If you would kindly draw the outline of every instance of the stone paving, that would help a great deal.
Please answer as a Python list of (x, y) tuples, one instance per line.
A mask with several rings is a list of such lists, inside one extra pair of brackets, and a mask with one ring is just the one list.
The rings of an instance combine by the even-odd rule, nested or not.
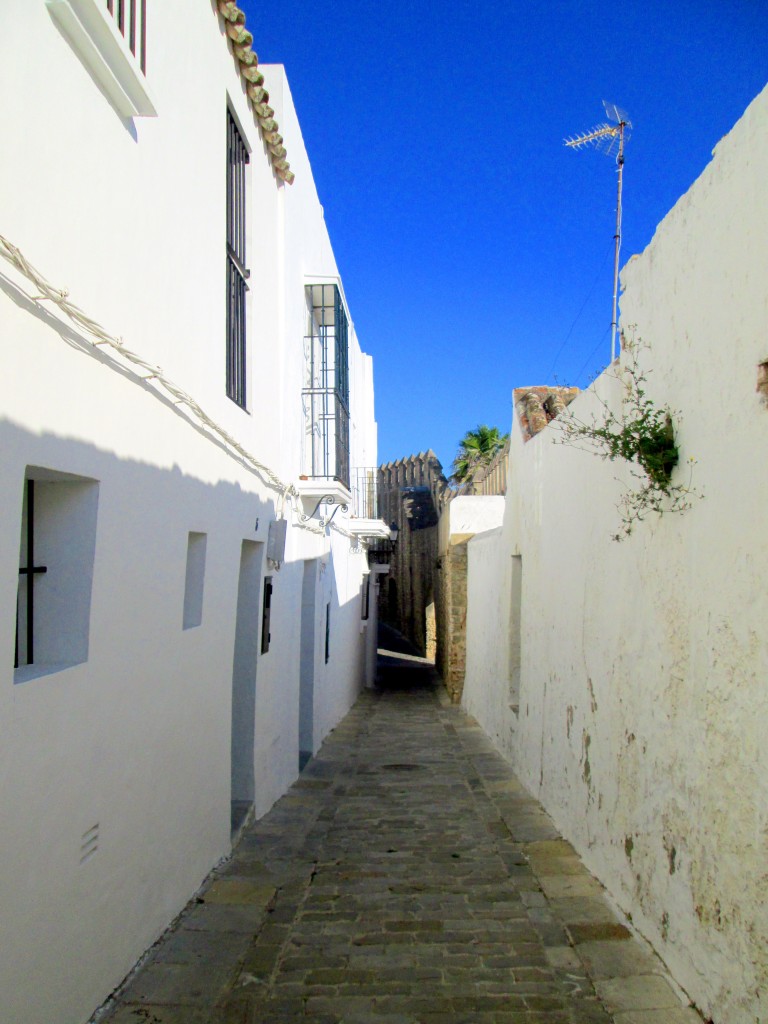
[(98, 1019), (111, 1024), (390, 1024), (702, 1024), (699, 1015), (682, 1004), (666, 980), (661, 963), (617, 919), (598, 884), (471, 719), (449, 703), (431, 668), (417, 659), (382, 657), (379, 690), (365, 693), (288, 792), (265, 817), (246, 831), (229, 862), (219, 870)]

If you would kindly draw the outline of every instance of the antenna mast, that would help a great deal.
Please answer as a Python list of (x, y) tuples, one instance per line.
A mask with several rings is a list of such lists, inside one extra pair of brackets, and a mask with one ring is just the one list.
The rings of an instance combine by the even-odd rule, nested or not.
[(623, 168), (624, 162), (624, 146), (629, 137), (632, 124), (625, 112), (613, 104), (603, 101), (607, 117), (613, 124), (603, 123), (586, 132), (564, 140), (565, 147), (578, 149), (588, 145), (592, 145), (610, 155), (616, 154), (618, 174), (616, 220), (614, 268), (611, 333), (611, 363), (616, 357), (616, 347), (618, 295), (619, 259), (621, 239)]

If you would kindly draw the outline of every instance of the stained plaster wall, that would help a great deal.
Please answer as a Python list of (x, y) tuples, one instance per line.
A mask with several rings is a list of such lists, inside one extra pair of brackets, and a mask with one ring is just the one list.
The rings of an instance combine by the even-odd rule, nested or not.
[[(51, 306), (29, 300), (35, 287), (0, 260), (0, 623), (0, 814), (5, 838), (0, 876), (0, 1018), (9, 1024), (85, 1021), (186, 903), (215, 863), (230, 852), (230, 749), (235, 625), (242, 542), (266, 543), (269, 521), (279, 516), (283, 497), (103, 349), (94, 350)], [(286, 480), (297, 481), (302, 467), (301, 367), (306, 278), (336, 279), (338, 274), (282, 68), (265, 71), (297, 180), (290, 189), (276, 182), (214, 5), (152, 4), (147, 76), (159, 117), (123, 119), (90, 75), (43, 5), (12, 0), (0, 9), (0, 90), (23, 99), (0, 110), (5, 159), (0, 164), (0, 231), (73, 300), (194, 396), (211, 416)], [(344, 533), (303, 531), (290, 504), (286, 557), (279, 571), (261, 565), (258, 608), (250, 627), (259, 633), (263, 574), (270, 571), (274, 584), (270, 651), (256, 654), (253, 737), (256, 815), (262, 815), (297, 777), (301, 598), (304, 559), (319, 559), (317, 606), (324, 614), (315, 629), (314, 749), (348, 709), (362, 686), (366, 638), (360, 627), (360, 591), (367, 560)], [(24, 475), (30, 465), (98, 481), (87, 660), (19, 682), (13, 657)], [(225, 396), (225, 114), (230, 106), (252, 151), (247, 173), (249, 214), (248, 411), (240, 409)], [(354, 459), (376, 462), (371, 363), (351, 334)], [(188, 532), (207, 534), (202, 623), (182, 630)], [(329, 662), (324, 659), (325, 602), (332, 605), (332, 638)], [(81, 862), (82, 843), (98, 823), (96, 849)]]
[[(768, 90), (716, 147), (713, 162), (662, 222), (647, 250), (623, 269), (622, 325), (651, 347), (642, 357), (653, 402), (675, 408), (681, 461), (675, 481), (687, 481), (686, 459), (697, 459), (692, 482), (702, 497), (687, 514), (650, 518), (619, 545), (610, 539), (618, 524), (617, 501), (628, 478), (623, 468), (557, 443), (554, 423), (524, 445), (516, 417), (513, 427), (507, 507), (501, 533), (470, 540), (469, 649), (464, 701), (644, 936), (648, 938), (704, 1016), (718, 1024), (753, 1024), (768, 1017), (768, 925), (764, 897), (768, 834), (768, 755), (763, 739), (768, 708), (768, 646), (766, 640), (768, 545), (759, 514), (768, 501), (768, 484), (762, 471), (768, 439), (768, 409), (756, 388), (758, 365), (768, 358), (765, 325), (768, 320), (768, 210), (763, 174), (768, 156)], [(509, 701), (510, 565), (513, 553), (522, 556), (521, 686), (518, 718)], [(619, 412), (622, 385), (609, 368), (571, 407), (583, 422), (600, 415), (602, 401)], [(503, 630), (504, 642), (492, 643), (493, 628)]]

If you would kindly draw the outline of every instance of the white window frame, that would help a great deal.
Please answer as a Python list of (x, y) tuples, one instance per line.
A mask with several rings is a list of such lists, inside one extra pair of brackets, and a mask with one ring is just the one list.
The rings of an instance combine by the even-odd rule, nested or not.
[(121, 114), (126, 117), (157, 116), (156, 107), (139, 64), (119, 30), (114, 18), (99, 0), (45, 0), (48, 10), (70, 42), (83, 63), (103, 88)]

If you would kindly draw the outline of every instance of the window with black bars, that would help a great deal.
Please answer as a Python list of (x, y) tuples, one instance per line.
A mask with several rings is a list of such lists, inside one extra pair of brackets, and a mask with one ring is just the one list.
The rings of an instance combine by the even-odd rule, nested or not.
[(302, 396), (305, 420), (306, 454), (305, 467), (310, 477), (334, 479), (350, 487), (348, 321), (338, 287), (334, 284), (315, 284), (306, 287), (308, 326), (305, 342), (305, 376)]
[(262, 626), (261, 653), (264, 654), (269, 651), (271, 639), (271, 608), (273, 588), (272, 576), (266, 576), (264, 580), (264, 584), (262, 614)]
[[(47, 566), (35, 565), (34, 543), (35, 537), (35, 481), (30, 479), (26, 481), (23, 515), (25, 526), (26, 553), (25, 558), (27, 564), (19, 568), (20, 583), (19, 590), (19, 603), (22, 599), (22, 582), (24, 591), (23, 599), (25, 615), (22, 629), (23, 633), (22, 643), (26, 664), (30, 665), (34, 664), (34, 614), (35, 578), (37, 574), (47, 573)], [(17, 606), (16, 633), (14, 667), (18, 667), (20, 663), (20, 614)]]
[(245, 168), (249, 161), (247, 148), (231, 113), (227, 110), (227, 223), (226, 227), (227, 273), (227, 339), (226, 362), (226, 393), (236, 404), (245, 409), (247, 400), (246, 383), (246, 294), (248, 290), (247, 280), (251, 274), (246, 265), (246, 173)]
[(107, 10), (114, 19), (118, 29), (125, 39), (131, 52), (138, 61), (143, 74), (146, 74), (146, 58), (147, 44), (146, 21), (146, 0), (106, 0)]

